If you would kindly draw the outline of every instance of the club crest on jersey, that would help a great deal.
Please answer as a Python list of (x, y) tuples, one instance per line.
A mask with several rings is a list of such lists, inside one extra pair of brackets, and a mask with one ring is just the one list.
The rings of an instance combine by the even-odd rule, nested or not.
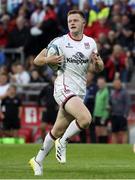
[(84, 43), (85, 49), (90, 49), (90, 46), (89, 41), (88, 43)]

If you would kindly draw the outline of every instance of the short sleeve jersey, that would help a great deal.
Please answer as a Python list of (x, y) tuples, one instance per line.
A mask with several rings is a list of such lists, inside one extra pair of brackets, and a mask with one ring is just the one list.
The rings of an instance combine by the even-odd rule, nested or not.
[[(97, 47), (95, 42), (92, 38), (85, 35), (83, 35), (83, 38), (79, 41), (77, 41), (71, 38), (70, 34), (66, 34), (51, 41), (51, 43), (55, 44), (60, 48), (64, 55), (64, 61), (57, 73), (57, 77), (55, 83), (56, 86), (62, 84), (62, 83), (70, 89), (73, 89), (76, 93), (78, 95), (84, 95), (86, 90), (86, 76), (88, 68), (90, 61), (90, 57), (92, 53), (93, 52), (97, 52)], [(63, 77), (63, 81), (62, 79)]]

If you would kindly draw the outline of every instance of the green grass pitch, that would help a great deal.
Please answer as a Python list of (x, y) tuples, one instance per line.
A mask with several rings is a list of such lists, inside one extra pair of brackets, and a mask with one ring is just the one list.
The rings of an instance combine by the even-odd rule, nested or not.
[(56, 160), (54, 154), (54, 149), (49, 155), (44, 162), (44, 175), (40, 177), (35, 177), (32, 170), (28, 164), (29, 159), (35, 155), (38, 151), (41, 145), (33, 144), (27, 144), (25, 145), (0, 145), (0, 179), (59, 179), (135, 179), (135, 155), (132, 149), (132, 145), (116, 145), (82, 144), (69, 144), (67, 151), (67, 163), (64, 165), (59, 164)]

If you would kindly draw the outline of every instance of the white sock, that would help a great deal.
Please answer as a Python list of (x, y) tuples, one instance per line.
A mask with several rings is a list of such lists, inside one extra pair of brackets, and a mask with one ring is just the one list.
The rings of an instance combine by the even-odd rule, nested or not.
[(48, 133), (45, 138), (44, 143), (43, 141), (43, 146), (39, 151), (36, 157), (36, 161), (40, 164), (42, 165), (44, 159), (48, 154), (51, 150), (54, 145), (54, 141), (55, 141), (51, 135), (49, 134), (51, 133)]
[(74, 135), (78, 133), (82, 130), (79, 126), (79, 125), (76, 120), (73, 120), (70, 124), (65, 132), (60, 140), (60, 142), (63, 146), (67, 144), (68, 139), (69, 139)]

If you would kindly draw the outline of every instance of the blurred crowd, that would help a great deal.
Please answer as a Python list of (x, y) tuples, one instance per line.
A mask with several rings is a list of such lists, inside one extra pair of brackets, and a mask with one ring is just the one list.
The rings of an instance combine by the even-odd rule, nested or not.
[[(1, 49), (4, 48), (18, 48), (18, 50), (23, 51), (25, 56), (24, 62), (22, 65), (25, 72), (26, 70), (29, 77), (26, 82), (31, 82), (42, 81), (46, 80), (54, 74), (48, 68), (36, 69), (32, 62), (34, 57), (39, 53), (41, 49), (45, 48), (50, 41), (57, 36), (60, 36), (68, 32), (66, 18), (68, 10), (80, 8), (78, 0), (78, 4), (74, 1), (70, 0), (66, 0), (61, 3), (60, 4), (60, 0), (53, 0), (51, 4), (46, 4), (46, 1), (25, 0), (15, 1), (14, 0), (14, 4), (10, 4), (11, 2), (7, 0), (2, 3), (0, 14), (0, 72), (5, 71), (13, 75), (19, 72), (12, 72), (14, 71), (18, 71), (18, 68), (11, 68), (14, 66), (20, 61), (20, 57), (17, 55), (10, 55), (7, 53), (5, 54)], [(112, 82), (115, 77), (119, 77), (124, 82), (128, 82), (132, 81), (134, 71), (135, 61), (135, 25), (134, 21), (135, 11), (135, 5), (134, 1), (122, 0), (114, 0), (112, 5), (108, 6), (102, 1), (97, 1), (96, 5), (91, 5), (88, 0), (84, 0), (82, 4), (82, 9), (86, 17), (86, 21), (85, 34), (94, 38), (97, 42), (99, 51), (103, 60), (105, 64), (105, 69), (102, 74), (107, 78), (107, 82)]]
[[(49, 88), (53, 89), (52, 84), (55, 78), (54, 73), (48, 66), (38, 68), (34, 66), (33, 61), (34, 57), (44, 48), (45, 48), (52, 39), (58, 36), (60, 36), (68, 32), (66, 18), (67, 20), (67, 12), (72, 9), (77, 9), (81, 8), (85, 14), (86, 20), (85, 34), (92, 37), (96, 40), (100, 54), (105, 64), (105, 70), (98, 76), (102, 76), (101, 81), (112, 82), (116, 79), (120, 79), (120, 83), (133, 82), (135, 71), (135, 25), (134, 21), (135, 17), (135, 2), (131, 0), (114, 0), (112, 4), (108, 5), (103, 1), (96, 1), (97, 3), (93, 5), (87, 0), (81, 1), (81, 7), (79, 1), (67, 0), (59, 1), (61, 0), (53, 0), (49, 3), (43, 0), (20, 0), (16, 1), (12, 4), (10, 0), (2, 0), (0, 10), (0, 99), (4, 99), (8, 95), (10, 98), (10, 92), (9, 88), (11, 83), (16, 83), (21, 85), (30, 83), (45, 82), (49, 82)], [(19, 51), (24, 53), (24, 62), (22, 63), (18, 54), (9, 54), (2, 50), (11, 48), (17, 48)], [(95, 115), (96, 124), (99, 125), (99, 117)], [(103, 128), (100, 128), (99, 132), (101, 132), (101, 137)], [(14, 86), (11, 91), (16, 91)], [(16, 111), (19, 117), (19, 110)], [(44, 113), (44, 117), (49, 114)], [(18, 107), (21, 104), (19, 100)], [(104, 140), (99, 138), (101, 141)], [(101, 124), (102, 127), (103, 120)]]
[(128, 119), (129, 111), (131, 107), (131, 102), (130, 97), (126, 89), (122, 84), (122, 81), (118, 78), (114, 79), (110, 88), (107, 84), (107, 83), (106, 79), (102, 76), (98, 77), (96, 81), (93, 73), (89, 72), (88, 71), (87, 78), (87, 87), (86, 96), (84, 100), (84, 102), (87, 107), (91, 113), (93, 118), (93, 120), (91, 124), (87, 133), (85, 132), (81, 132), (81, 142), (86, 142), (88, 141), (87, 134), (88, 133), (90, 138), (90, 142), (95, 143), (105, 143), (109, 142), (116, 143), (127, 143), (128, 141)]

